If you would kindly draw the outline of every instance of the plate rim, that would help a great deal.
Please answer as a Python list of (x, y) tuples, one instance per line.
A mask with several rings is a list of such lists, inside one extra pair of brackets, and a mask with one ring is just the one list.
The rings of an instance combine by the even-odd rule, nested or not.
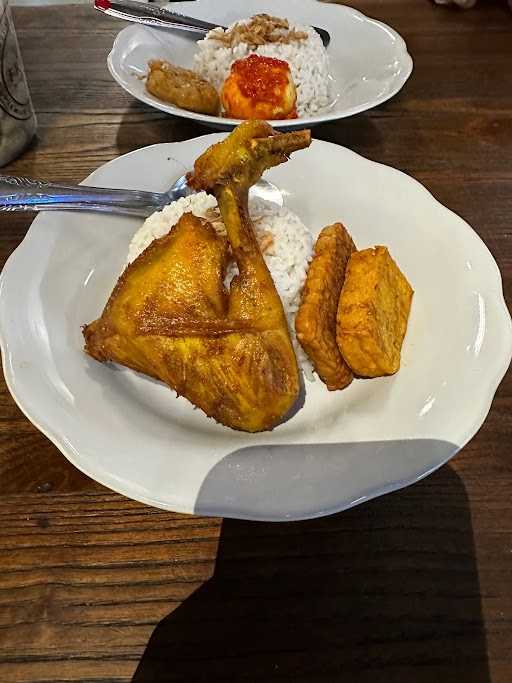
[[(361, 11), (344, 4), (340, 5), (336, 4), (336, 7), (344, 10), (349, 14), (365, 22), (377, 25), (392, 35), (400, 49), (404, 70), (391, 90), (370, 103), (362, 104), (343, 110), (290, 120), (276, 120), (268, 121), (274, 128), (283, 129), (292, 127), (313, 126), (350, 117), (381, 105), (395, 96), (401, 91), (412, 74), (414, 66), (413, 58), (409, 52), (406, 41), (395, 29), (384, 22), (368, 16)], [(196, 113), (162, 102), (150, 96), (143, 98), (134, 93), (114, 64), (114, 58), (122, 40), (127, 34), (134, 33), (140, 30), (145, 30), (151, 33), (154, 29), (138, 24), (134, 24), (125, 27), (117, 34), (107, 57), (107, 66), (110, 74), (119, 86), (137, 100), (153, 108), (173, 116), (195, 121), (209, 127), (233, 128), (240, 124), (240, 120)], [(317, 0), (303, 0), (310, 5), (329, 7), (331, 3), (322, 3)], [(177, 2), (169, 2), (166, 6), (176, 6)]]
[[(433, 468), (406, 479), (385, 483), (376, 491), (372, 491), (365, 499), (352, 504), (341, 503), (331, 509), (320, 509), (314, 513), (289, 517), (267, 517), (255, 514), (236, 513), (235, 518), (274, 521), (297, 521), (336, 513), (355, 505), (406, 487), (425, 477), (446, 463), (474, 437), (483, 424), (489, 412), (496, 392), (509, 367), (512, 357), (512, 319), (505, 299), (501, 272), (491, 252), (481, 237), (463, 218), (444, 205), (423, 185), (413, 177), (391, 166), (374, 161), (347, 148), (327, 141), (315, 140), (319, 144), (343, 151), (369, 165), (383, 168), (385, 172), (397, 175), (421, 191), (442, 210), (455, 217), (479, 244), (488, 264), (492, 269), (497, 296), (496, 307), (500, 314), (500, 323), (503, 331), (502, 352), (496, 355), (500, 362), (495, 362), (485, 384), (485, 390), (479, 393), (480, 410), (474, 420), (468, 424), (461, 439), (449, 439), (454, 448), (453, 453)], [(100, 472), (96, 469), (89, 470), (75, 454), (76, 450), (66, 436), (59, 434), (58, 429), (51, 426), (41, 412), (28, 407), (23, 395), (17, 391), (15, 372), (7, 358), (11, 358), (11, 349), (6, 325), (0, 324), (0, 347), (6, 385), (17, 406), (32, 424), (47, 437), (72, 464), (89, 477), (110, 489), (148, 505), (184, 514), (195, 514), (195, 503), (185, 504), (179, 501), (175, 503), (144, 495), (118, 481), (113, 485), (112, 477), (102, 468)], [(1, 294), (10, 269), (29, 244), (37, 228), (33, 228), (41, 218), (37, 215), (20, 244), (9, 256), (0, 275), (0, 323), (6, 318), (5, 299)], [(226, 133), (211, 133), (184, 141), (171, 143), (159, 143), (134, 150), (110, 160), (93, 171), (81, 184), (85, 184), (98, 170), (114, 164), (119, 160), (142, 152), (150, 148), (176, 145), (183, 146), (189, 143), (209, 138), (212, 142), (226, 136)], [(219, 511), (201, 510), (201, 516), (219, 516)], [(61, 214), (66, 212), (51, 212)]]

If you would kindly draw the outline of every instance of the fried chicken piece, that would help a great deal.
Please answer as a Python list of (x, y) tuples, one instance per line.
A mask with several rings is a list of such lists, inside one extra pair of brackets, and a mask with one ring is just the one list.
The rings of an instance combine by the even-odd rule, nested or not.
[(399, 370), (402, 344), (406, 333), (413, 293), (412, 288), (384, 246), (377, 247), (354, 253), (350, 258), (339, 304), (337, 320), (337, 340), (341, 353), (356, 375), (364, 377), (375, 377), (394, 374)]
[(203, 114), (218, 115), (220, 111), (220, 98), (215, 88), (206, 80), (193, 71), (176, 66), (164, 60), (150, 60), (148, 64), (149, 70), (146, 81), (146, 90), (157, 98), (186, 110)]
[[(288, 154), (310, 144), (309, 132), (274, 135), (272, 128), (263, 122), (248, 122), (237, 129), (225, 140), (209, 149), (197, 161), (189, 184), (203, 187), (217, 195), (228, 238), (221, 237), (209, 222), (188, 214), (165, 236), (153, 242), (124, 272), (112, 294), (100, 319), (84, 328), (87, 352), (99, 361), (112, 360), (161, 380), (218, 421), (232, 428), (252, 432), (270, 429), (283, 419), (297, 399), (299, 390), (298, 368), (281, 302), (257, 244), (248, 214), (248, 193), (250, 185), (257, 181), (264, 169), (286, 161)], [(228, 252), (228, 239), (239, 270), (227, 293), (223, 283)]]
[(336, 324), (339, 299), (345, 277), (345, 271), (350, 255), (355, 249), (352, 238), (340, 222), (322, 229), (315, 246), (315, 255), (309, 267), (300, 306), (294, 322), (298, 340), (315, 367), (316, 371), (329, 390), (343, 389), (351, 383), (353, 375), (341, 354), (336, 341)]
[[(267, 121), (251, 120), (242, 123), (224, 140), (211, 146), (195, 161), (194, 172), (188, 174), (187, 180), (190, 187), (198, 191), (204, 190), (216, 196), (232, 246), (234, 247), (227, 222), (226, 217), (232, 219), (234, 214), (230, 211), (224, 213), (223, 205), (228, 204), (232, 207), (231, 197), (237, 198), (238, 206), (237, 215), (248, 206), (248, 189), (260, 179), (264, 170), (286, 162), (292, 152), (307, 148), (311, 143), (311, 135), (309, 129), (287, 133), (276, 133)], [(244, 231), (253, 235), (252, 225), (248, 222)], [(218, 200), (222, 197), (222, 204)]]

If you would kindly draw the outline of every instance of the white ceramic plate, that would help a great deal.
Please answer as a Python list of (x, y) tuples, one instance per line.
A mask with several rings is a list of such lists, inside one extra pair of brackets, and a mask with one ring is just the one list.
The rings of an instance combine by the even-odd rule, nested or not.
[[(336, 99), (330, 107), (317, 115), (289, 121), (272, 121), (275, 128), (310, 127), (320, 123), (353, 115), (379, 105), (397, 93), (404, 85), (412, 71), (412, 61), (403, 39), (390, 27), (346, 6), (322, 3), (315, 0), (245, 0), (238, 2), (231, 0), (198, 0), (194, 2), (172, 2), (167, 7), (178, 12), (223, 25), (263, 12), (285, 17), (302, 24), (326, 27), (332, 36), (328, 49)], [(237, 120), (193, 113), (165, 103), (148, 93), (141, 78), (147, 71), (148, 59), (161, 58), (191, 69), (196, 48), (195, 39), (182, 32), (157, 30), (137, 25), (132, 25), (119, 32), (108, 59), (108, 65), (113, 78), (130, 94), (149, 105), (174, 115), (192, 119), (215, 128), (230, 129), (239, 124)]]
[[(354, 382), (346, 391), (329, 393), (321, 382), (308, 383), (305, 405), (291, 420), (268, 433), (249, 435), (220, 426), (164, 386), (127, 369), (97, 363), (84, 354), (81, 325), (98, 317), (124, 264), (130, 239), (141, 221), (121, 217), (65, 212), (39, 214), (21, 245), (9, 259), (1, 276), (0, 321), (5, 376), (11, 392), (25, 414), (77, 467), (106, 486), (154, 506), (183, 512), (267, 520), (301, 519), (331, 513), (414, 482), (445, 462), (475, 434), (488, 412), (494, 392), (510, 361), (512, 344), (511, 320), (503, 299), (500, 273), (491, 255), (476, 233), (460, 218), (438, 203), (421, 185), (401, 172), (369, 161), (344, 148), (315, 140), (310, 149), (295, 154), (289, 162), (266, 175), (283, 190), (287, 203), (316, 234), (325, 225), (341, 219), (348, 226), (359, 248), (386, 244), (416, 289), (401, 370), (395, 377)], [(163, 191), (210, 145), (224, 136), (216, 134), (184, 142), (151, 146), (119, 158), (98, 169), (85, 181), (94, 185)]]

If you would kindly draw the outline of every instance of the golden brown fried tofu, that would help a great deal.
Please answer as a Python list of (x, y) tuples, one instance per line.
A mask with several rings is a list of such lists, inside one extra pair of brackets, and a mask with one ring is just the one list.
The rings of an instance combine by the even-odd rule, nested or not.
[(337, 342), (343, 356), (357, 377), (375, 377), (394, 374), (400, 369), (401, 350), (407, 327), (413, 293), (411, 286), (390, 255), (386, 247), (379, 246), (351, 254), (339, 303), (337, 322)]
[(309, 268), (300, 306), (295, 321), (295, 326), (298, 340), (315, 367), (316, 371), (329, 390), (343, 389), (351, 383), (353, 374), (341, 354), (336, 341), (337, 312), (340, 295), (344, 281), (348, 261), (355, 248), (352, 238), (340, 222), (322, 229), (315, 246), (315, 254)]
[(146, 89), (157, 98), (175, 105), (183, 109), (203, 114), (216, 115), (220, 112), (220, 98), (215, 88), (207, 81), (194, 72), (174, 65), (164, 60), (151, 60), (148, 65), (149, 69), (146, 82)]

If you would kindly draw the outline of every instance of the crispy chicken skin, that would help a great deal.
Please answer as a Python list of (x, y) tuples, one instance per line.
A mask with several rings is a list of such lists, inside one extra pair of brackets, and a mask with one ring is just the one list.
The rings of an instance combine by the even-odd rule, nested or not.
[(345, 277), (345, 272), (351, 253), (356, 250), (352, 238), (340, 222), (322, 229), (315, 246), (315, 255), (309, 267), (300, 305), (295, 321), (295, 327), (298, 340), (313, 364), (318, 375), (331, 391), (345, 388), (352, 382), (353, 374), (341, 355), (336, 340), (336, 331), (338, 304)]
[(309, 132), (274, 135), (272, 128), (265, 123), (254, 121), (242, 125), (224, 141), (207, 150), (197, 161), (188, 183), (193, 187), (205, 189), (217, 195), (229, 242), (240, 273), (233, 281), (228, 293), (223, 284), (228, 252), (228, 240), (217, 235), (211, 224), (190, 214), (184, 216), (169, 234), (153, 242), (124, 272), (112, 294), (100, 319), (84, 328), (87, 352), (99, 361), (112, 360), (161, 380), (218, 421), (232, 428), (250, 432), (270, 429), (282, 420), (295, 403), (299, 390), (298, 369), (282, 305), (255, 238), (248, 214), (248, 190), (266, 168), (286, 161), (288, 153), (309, 146)]
[(343, 356), (356, 375), (363, 377), (375, 377), (394, 374), (400, 369), (401, 349), (407, 328), (413, 294), (413, 289), (390, 255), (386, 247), (378, 246), (352, 254), (348, 263), (346, 277), (339, 304), (337, 320), (337, 341)]

